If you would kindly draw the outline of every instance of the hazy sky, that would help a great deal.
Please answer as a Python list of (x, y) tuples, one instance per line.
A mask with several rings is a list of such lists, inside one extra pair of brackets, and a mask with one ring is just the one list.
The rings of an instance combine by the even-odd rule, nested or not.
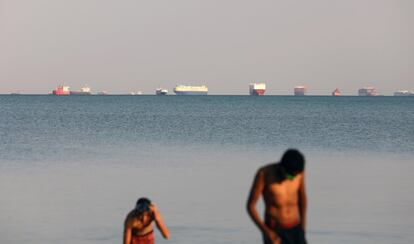
[(266, 82), (268, 94), (291, 94), (294, 85), (307, 85), (310, 94), (329, 94), (337, 87), (345, 94), (356, 94), (358, 87), (374, 85), (380, 93), (388, 95), (399, 89), (414, 90), (414, 0), (281, 0), (259, 1), (227, 0), (181, 0), (149, 1), (129, 0), (118, 1), (90, 0), (0, 0), (0, 93), (7, 93), (19, 90), (23, 93), (48, 93), (62, 82), (75, 90), (88, 83), (94, 91), (105, 90), (112, 93), (126, 93), (139, 90), (152, 94), (159, 85), (171, 90), (176, 84), (207, 84), (210, 94), (247, 94), (249, 84), (252, 80)]

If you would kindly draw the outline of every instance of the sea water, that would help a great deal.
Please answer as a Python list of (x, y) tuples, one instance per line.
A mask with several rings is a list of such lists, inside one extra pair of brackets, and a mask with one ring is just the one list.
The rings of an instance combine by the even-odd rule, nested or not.
[[(248, 216), (245, 209), (246, 201), (255, 173), (260, 166), (277, 161), (288, 147), (298, 148), (306, 156), (306, 184), (309, 204), (308, 211), (307, 237), (310, 243), (414, 243), (414, 235), (411, 229), (414, 225), (414, 97), (321, 97), (265, 96), (261, 97), (239, 96), (74, 96), (62, 97), (50, 96), (2, 95), (0, 99), (0, 243), (33, 243), (37, 244), (60, 243), (81, 244), (122, 243), (123, 221), (139, 197), (145, 196), (156, 202), (171, 233), (171, 239), (166, 241), (156, 232), (157, 243), (261, 243), (260, 233)], [(257, 206), (263, 212), (262, 201)]]

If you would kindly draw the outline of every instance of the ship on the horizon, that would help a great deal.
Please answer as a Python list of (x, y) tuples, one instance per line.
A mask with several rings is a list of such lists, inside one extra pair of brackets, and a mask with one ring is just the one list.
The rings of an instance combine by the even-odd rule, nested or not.
[(80, 91), (70, 91), (70, 95), (90, 95), (92, 94), (91, 91), (90, 87), (86, 85), (87, 86), (82, 87)]
[(414, 91), (402, 90), (394, 92), (394, 96), (414, 96)]
[(167, 89), (157, 88), (155, 93), (157, 94), (155, 95), (167, 95), (168, 94), (168, 90)]
[(133, 91), (128, 94), (130, 95), (142, 95), (143, 94), (142, 91), (138, 91), (134, 92)]
[(106, 91), (101, 91), (97, 92), (97, 95), (108, 95), (108, 92)]
[(208, 87), (204, 85), (200, 86), (193, 86), (181, 85), (177, 85), (173, 90), (176, 95), (207, 95), (208, 93)]
[(52, 94), (55, 95), (70, 95), (70, 93), (69, 86), (59, 85), (56, 89), (52, 91)]
[(253, 96), (255, 96), (264, 95), (264, 94), (266, 90), (266, 84), (264, 83), (250, 83), (249, 88), (249, 94)]
[(342, 95), (339, 89), (337, 88), (332, 92), (332, 96), (341, 96)]
[(307, 88), (304, 86), (295, 86), (294, 89), (294, 95), (297, 96), (304, 96), (306, 94)]
[(358, 90), (358, 95), (361, 96), (378, 96), (378, 94), (375, 88), (373, 87), (364, 87)]

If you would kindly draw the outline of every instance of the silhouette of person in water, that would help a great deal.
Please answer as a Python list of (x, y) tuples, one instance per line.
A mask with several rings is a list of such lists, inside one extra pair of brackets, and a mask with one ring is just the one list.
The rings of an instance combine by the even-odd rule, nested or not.
[(155, 239), (152, 222), (155, 221), (156, 225), (164, 238), (169, 240), (169, 233), (168, 229), (164, 223), (160, 213), (157, 208), (149, 199), (145, 198), (141, 198), (137, 201), (136, 206), (127, 216), (124, 225), (124, 231), (123, 244), (155, 244)]
[[(265, 244), (306, 244), (305, 234), (307, 199), (305, 188), (305, 177), (304, 170), (305, 160), (303, 155), (298, 150), (290, 149), (284, 153), (280, 162), (267, 165), (259, 169), (256, 174), (247, 203), (247, 209), (248, 213), (263, 235), (263, 240)], [(265, 206), (264, 222), (256, 209), (256, 204), (262, 194)]]

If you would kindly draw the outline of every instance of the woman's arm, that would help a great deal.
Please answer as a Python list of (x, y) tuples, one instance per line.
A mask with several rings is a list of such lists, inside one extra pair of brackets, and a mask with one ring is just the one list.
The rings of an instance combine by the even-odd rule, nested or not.
[(170, 236), (169, 231), (163, 220), (161, 215), (159, 211), (155, 205), (153, 204), (151, 204), (150, 208), (153, 214), (155, 222), (162, 235), (165, 239), (169, 239)]
[(132, 228), (130, 224), (129, 216), (129, 214), (126, 218), (124, 225), (124, 231), (123, 240), (123, 244), (131, 244), (131, 236)]

